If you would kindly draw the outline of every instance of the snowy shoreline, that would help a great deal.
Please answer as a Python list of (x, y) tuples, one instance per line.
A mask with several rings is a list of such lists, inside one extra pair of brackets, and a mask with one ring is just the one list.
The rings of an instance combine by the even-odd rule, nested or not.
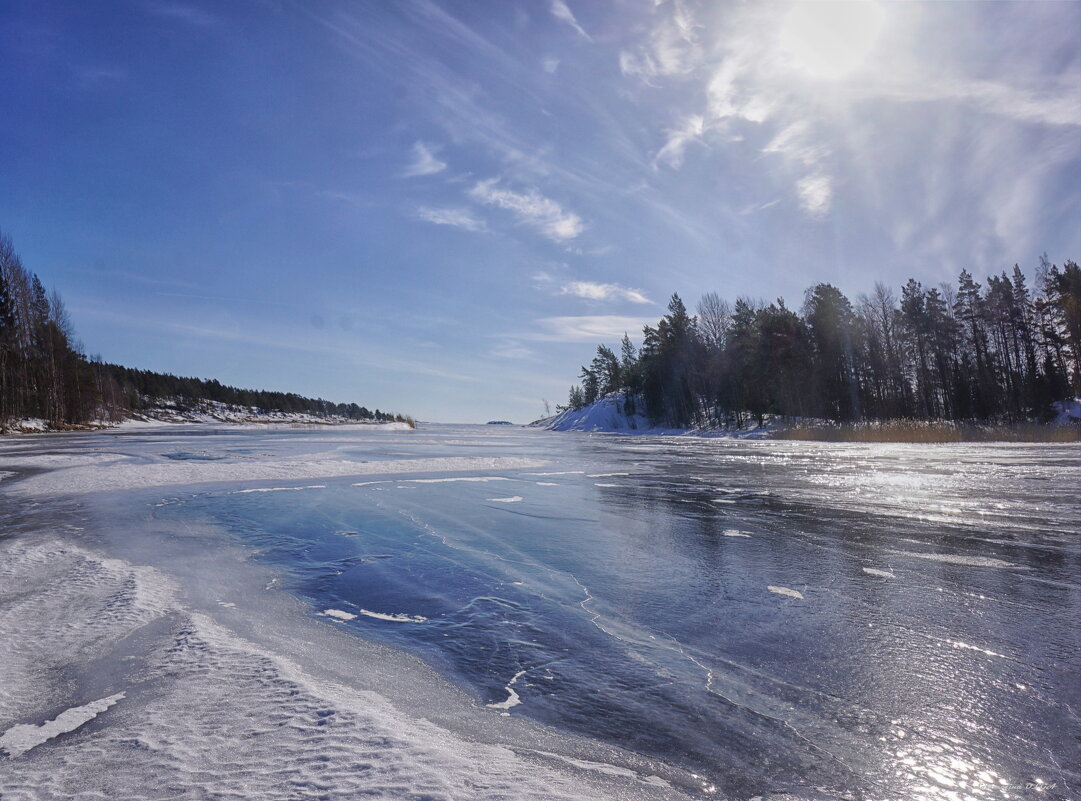
[(0, 465), (15, 472), (0, 487), (4, 500), (0, 547), (0, 661), (6, 668), (0, 692), (0, 793), (5, 799), (116, 798), (201, 798), (225, 794), (272, 799), (379, 797), (570, 799), (683, 797), (647, 759), (484, 709), (414, 657), (340, 631), (333, 619), (319, 617), (300, 600), (281, 590), (278, 573), (251, 560), (251, 553), (208, 521), (176, 527), (153, 516), (166, 485), (175, 489), (210, 482), (253, 482), (305, 472), (339, 476), (493, 469), (537, 461), (508, 459), (346, 461), (313, 454), (305, 459), (230, 463), (165, 461), (151, 464), (125, 454), (102, 453), (101, 445), (117, 434), (63, 439), (64, 453), (56, 453), (57, 440), (21, 440), (0, 448)]
[(777, 415), (765, 415), (761, 425), (748, 416), (748, 422), (741, 427), (712, 426), (679, 428), (656, 426), (642, 413), (627, 414), (625, 392), (608, 394), (579, 409), (567, 409), (551, 417), (536, 421), (530, 426), (551, 431), (568, 431), (603, 434), (650, 436), (688, 436), (708, 438), (749, 440), (784, 439), (842, 442), (909, 442), (914, 443), (980, 441), (1051, 442), (1075, 442), (1081, 435), (1077, 430), (1081, 423), (1081, 399), (1052, 403), (1055, 416), (1050, 422), (1000, 425), (940, 420), (918, 420), (870, 421), (862, 423), (839, 423), (813, 418), (784, 418)]

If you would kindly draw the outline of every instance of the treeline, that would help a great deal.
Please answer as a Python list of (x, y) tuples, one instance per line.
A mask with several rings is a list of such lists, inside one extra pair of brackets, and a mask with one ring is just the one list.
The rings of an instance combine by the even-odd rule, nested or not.
[(1060, 267), (1042, 259), (1032, 291), (1021, 268), (988, 278), (984, 287), (963, 270), (955, 287), (926, 288), (911, 278), (898, 293), (882, 284), (853, 303), (836, 288), (823, 282), (808, 289), (800, 312), (788, 308), (782, 298), (768, 305), (741, 297), (733, 306), (713, 292), (704, 295), (692, 317), (677, 294), (672, 296), (667, 313), (656, 326), (646, 326), (640, 351), (625, 334), (620, 353), (602, 344), (590, 365), (581, 367), (581, 384), (572, 387), (568, 406), (577, 409), (612, 391), (625, 390), (628, 413), (642, 412), (656, 424), (674, 426), (740, 424), (748, 414), (761, 420), (767, 414), (821, 418), (841, 422), (911, 419), (1009, 423), (1049, 419), (1052, 402), (1081, 394), (1081, 269), (1073, 260)]
[(86, 358), (58, 292), (47, 293), (39, 277), (24, 268), (9, 239), (0, 233), (0, 430), (10, 420), (39, 417), (55, 425), (76, 425), (97, 420), (120, 419), (153, 406), (160, 399), (166, 399), (183, 410), (192, 409), (207, 401), (242, 407), (255, 407), (270, 412), (305, 413), (322, 417), (334, 416), (361, 421), (407, 421), (405, 417), (351, 403), (343, 404), (286, 393), (241, 389), (221, 384), (216, 380), (204, 380), (129, 368)]

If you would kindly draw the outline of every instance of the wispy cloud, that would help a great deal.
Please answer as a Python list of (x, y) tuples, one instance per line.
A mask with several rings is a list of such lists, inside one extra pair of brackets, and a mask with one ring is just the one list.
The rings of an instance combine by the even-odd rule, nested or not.
[(412, 151), (412, 160), (405, 168), (401, 174), (405, 177), (416, 177), (432, 175), (441, 172), (447, 168), (447, 164), (437, 158), (433, 147), (421, 141), (417, 141), (414, 145)]
[(696, 30), (699, 26), (690, 11), (682, 1), (676, 0), (672, 7), (672, 13), (653, 28), (648, 42), (633, 50), (624, 50), (619, 55), (620, 71), (627, 76), (637, 75), (648, 82), (660, 77), (684, 75), (689, 74), (701, 61), (701, 52), (697, 42)]
[(535, 356), (536, 352), (532, 349), (512, 340), (500, 343), (490, 349), (489, 355), (496, 358), (515, 360), (529, 359)]
[(571, 10), (563, 0), (552, 0), (550, 7), (550, 11), (555, 18), (571, 26), (577, 33), (588, 41), (592, 41), (592, 37), (581, 27)]
[(612, 315), (596, 315), (592, 316), (565, 316), (541, 318), (535, 321), (541, 330), (520, 336), (521, 338), (536, 341), (545, 341), (596, 344), (606, 342), (618, 342), (626, 332), (636, 336), (642, 330), (643, 326), (655, 324), (656, 320), (646, 318)]
[(823, 174), (814, 174), (801, 179), (797, 184), (797, 190), (801, 206), (813, 216), (823, 216), (829, 211), (832, 198), (832, 183), (829, 177)]
[(668, 131), (666, 142), (656, 155), (654, 161), (654, 166), (662, 161), (677, 169), (681, 166), (687, 145), (701, 139), (705, 131), (705, 119), (700, 115), (691, 115), (683, 121), (682, 125)]
[(154, 0), (145, 6), (149, 12), (158, 16), (173, 19), (197, 27), (211, 27), (220, 23), (219, 17), (197, 6), (176, 2), (167, 2), (163, 0)]
[(618, 284), (581, 281), (574, 281), (562, 286), (560, 294), (573, 296), (590, 300), (601, 300), (620, 299), (639, 304), (649, 304), (653, 303), (640, 290), (624, 287)]
[(475, 232), (484, 231), (486, 227), (484, 221), (474, 216), (470, 210), (459, 207), (445, 207), (441, 208), (421, 206), (417, 212), (419, 218), (427, 222), (440, 225), (447, 225)]
[(555, 201), (542, 195), (534, 189), (521, 193), (499, 187), (497, 178), (479, 182), (469, 191), (469, 196), (478, 202), (511, 211), (522, 223), (534, 228), (551, 240), (558, 242), (570, 240), (580, 235), (586, 226), (577, 214), (565, 210)]
[(545, 72), (552, 74), (556, 72), (560, 64), (560, 59), (556, 57), (550, 56), (542, 59), (542, 66)]

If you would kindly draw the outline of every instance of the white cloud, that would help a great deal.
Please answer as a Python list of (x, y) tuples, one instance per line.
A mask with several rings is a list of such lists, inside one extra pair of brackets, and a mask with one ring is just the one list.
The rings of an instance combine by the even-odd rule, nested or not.
[(823, 174), (814, 174), (801, 179), (797, 184), (797, 190), (802, 207), (812, 215), (819, 216), (826, 214), (829, 210), (832, 198), (832, 184), (830, 178)]
[(555, 18), (569, 25), (580, 35), (588, 41), (592, 41), (592, 38), (579, 24), (571, 10), (563, 0), (552, 0), (550, 7), (550, 11)]
[(610, 315), (598, 316), (568, 316), (541, 318), (535, 321), (542, 330), (524, 335), (520, 338), (538, 341), (548, 341), (596, 344), (600, 342), (618, 342), (626, 332), (637, 336), (644, 326), (656, 324), (656, 320), (634, 317)]
[(648, 82), (657, 77), (683, 75), (692, 72), (701, 60), (701, 51), (698, 45), (695, 31), (699, 26), (685, 5), (677, 0), (671, 17), (661, 22), (651, 33), (649, 42), (639, 47), (636, 52), (622, 51), (619, 56), (620, 71), (626, 76), (637, 75)]
[(705, 131), (705, 122), (703, 117), (699, 115), (690, 115), (680, 127), (668, 131), (668, 136), (664, 145), (657, 153), (654, 160), (654, 166), (661, 161), (667, 162), (671, 167), (678, 169), (682, 164), (685, 150), (688, 144), (701, 139)]
[(928, 76), (925, 80), (870, 82), (852, 89), (852, 99), (873, 98), (884, 98), (901, 102), (960, 102), (968, 104), (976, 110), (1026, 122), (1053, 125), (1081, 126), (1081, 93), (1077, 92), (1076, 76), (1073, 82), (1067, 79), (1047, 87), (1042, 92), (1034, 92), (993, 81), (953, 79)]
[(452, 226), (475, 232), (482, 231), (486, 228), (484, 221), (477, 218), (467, 209), (454, 207), (438, 208), (423, 206), (418, 209), (418, 216), (423, 220), (435, 224)]
[(640, 304), (651, 304), (652, 302), (638, 289), (627, 288), (616, 284), (601, 283), (581, 281), (574, 281), (562, 286), (560, 294), (569, 295), (591, 300), (621, 299)]
[(775, 153), (795, 159), (809, 166), (813, 165), (826, 155), (827, 149), (823, 144), (813, 141), (808, 123), (804, 120), (799, 120), (782, 129), (763, 149), (763, 153)]
[(575, 238), (585, 229), (584, 223), (578, 215), (565, 210), (556, 202), (540, 194), (534, 188), (524, 194), (497, 187), (498, 179), (494, 179), (478, 182), (469, 192), (470, 197), (483, 204), (492, 205), (511, 211), (522, 222), (536, 229), (549, 239), (560, 242)]
[(550, 74), (554, 74), (557, 70), (560, 63), (560, 59), (552, 56), (542, 59), (542, 64), (544, 71)]
[(512, 340), (498, 344), (489, 351), (491, 357), (515, 360), (528, 359), (536, 355), (535, 351)]
[(436, 158), (433, 148), (424, 142), (418, 141), (413, 145), (413, 160), (402, 172), (403, 177), (416, 177), (436, 174), (446, 169), (447, 164)]

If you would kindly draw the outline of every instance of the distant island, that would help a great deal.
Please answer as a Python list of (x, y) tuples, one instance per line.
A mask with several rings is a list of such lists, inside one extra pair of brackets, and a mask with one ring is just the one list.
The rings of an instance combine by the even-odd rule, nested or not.
[(0, 433), (106, 427), (127, 420), (176, 422), (308, 423), (313, 424), (370, 423), (400, 423), (415, 427), (412, 417), (350, 403), (340, 403), (283, 392), (243, 389), (208, 380), (135, 369), (85, 357), (64, 304), (57, 292), (47, 293), (39, 277), (24, 268), (9, 238), (0, 234)]
[(487, 425), (513, 425), (513, 423), (509, 421), (501, 420), (494, 420), (492, 421), (488, 421)]

